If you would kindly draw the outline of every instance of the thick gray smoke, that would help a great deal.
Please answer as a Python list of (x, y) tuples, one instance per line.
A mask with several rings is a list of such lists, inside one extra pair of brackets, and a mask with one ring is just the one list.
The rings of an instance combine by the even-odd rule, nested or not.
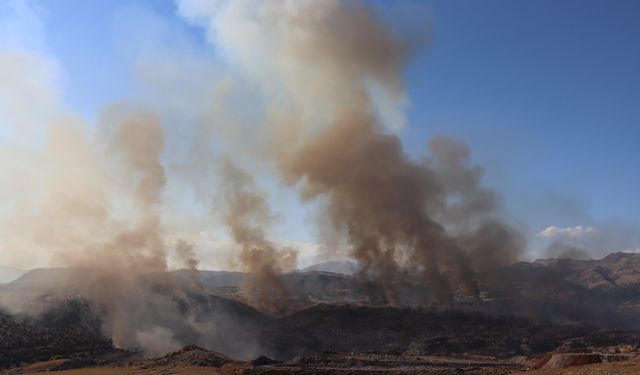
[(391, 303), (398, 303), (396, 287), (398, 283), (411, 282), (426, 286), (425, 293), (435, 293), (439, 300), (450, 298), (453, 291), (459, 290), (465, 293), (475, 295), (476, 289), (474, 273), (516, 261), (522, 248), (518, 234), (491, 215), (495, 209), (495, 198), (491, 192), (478, 186), (479, 170), (470, 166), (465, 146), (444, 138), (438, 138), (431, 142), (433, 158), (425, 164), (420, 164), (408, 158), (396, 136), (382, 133), (375, 125), (374, 120), (364, 113), (350, 111), (340, 115), (333, 124), (319, 132), (282, 163), (282, 168), (291, 184), (301, 181), (301, 192), (306, 200), (321, 196), (328, 196), (328, 215), (336, 230), (345, 232), (352, 249), (352, 254), (361, 266), (360, 274), (365, 279), (384, 284)]
[(405, 100), (402, 72), (411, 52), (409, 44), (386, 26), (365, 3), (356, 1), (242, 2), (223, 1), (208, 3), (187, 0), (180, 2), (182, 13), (207, 26), (211, 41), (224, 52), (232, 62), (241, 66), (263, 92), (268, 106), (268, 125), (278, 171), (289, 185), (297, 187), (303, 200), (323, 199), (327, 201), (326, 213), (335, 233), (345, 236), (352, 255), (360, 264), (360, 276), (366, 280), (384, 284), (390, 303), (401, 303), (396, 288), (407, 282), (423, 284), (426, 294), (447, 301), (455, 290), (474, 296), (476, 289), (474, 273), (516, 261), (522, 250), (521, 238), (514, 230), (500, 222), (496, 194), (480, 185), (482, 170), (470, 164), (468, 150), (464, 144), (442, 137), (430, 141), (431, 157), (424, 163), (415, 162), (403, 150), (399, 137), (387, 130), (402, 125)]
[[(475, 274), (518, 260), (522, 247), (520, 235), (500, 220), (499, 198), (481, 183), (482, 169), (472, 164), (465, 144), (440, 136), (429, 142), (429, 156), (420, 162), (405, 153), (399, 135), (405, 122), (406, 95), (402, 75), (414, 47), (386, 25), (364, 1), (316, 0), (231, 1), (179, 0), (179, 14), (207, 28), (207, 36), (225, 59), (230, 75), (255, 93), (255, 102), (215, 110), (237, 119), (249, 108), (260, 113), (251, 135), (226, 137), (232, 130), (200, 123), (191, 126), (223, 131), (212, 135), (229, 155), (221, 161), (217, 156), (223, 152), (193, 152), (188, 162), (216, 172), (219, 189), (212, 184), (197, 203), (211, 208), (211, 195), (223, 202), (205, 224), (211, 226), (220, 215), (241, 269), (252, 274), (244, 288), (249, 303), (277, 313), (290, 295), (279, 274), (296, 266), (296, 250), (271, 242), (268, 227), (274, 219), (266, 192), (259, 189), (259, 177), (265, 175), (299, 194), (303, 201), (322, 205), (320, 212), (335, 242), (343, 242), (360, 266), (360, 276), (366, 283), (383, 285), (387, 302), (395, 304), (415, 303), (402, 294), (403, 285), (419, 286), (422, 301), (449, 302), (455, 293), (476, 295)], [(173, 232), (167, 221), (191, 211), (179, 212), (184, 196), (175, 193), (167, 200), (170, 183), (180, 180), (179, 186), (199, 185), (202, 176), (195, 173), (171, 173), (167, 161), (181, 158), (170, 154), (181, 140), (165, 136), (175, 128), (157, 113), (136, 107), (110, 106), (93, 128), (69, 116), (51, 115), (42, 126), (41, 139), (29, 139), (36, 147), (24, 148), (18, 144), (0, 151), (2, 193), (14, 201), (2, 214), (2, 234), (7, 246), (40, 249), (50, 262), (76, 268), (83, 295), (104, 309), (104, 329), (118, 347), (142, 346), (153, 354), (224, 331), (225, 323), (208, 318), (213, 302), (205, 297), (196, 272), (199, 261), (192, 239)], [(189, 270), (187, 283), (168, 274), (170, 260)], [(170, 91), (166, 100), (187, 101)], [(204, 139), (197, 139), (192, 149), (202, 150)], [(248, 167), (235, 161), (252, 159)], [(198, 100), (209, 105), (216, 97)]]
[(264, 228), (268, 226), (272, 216), (263, 193), (258, 190), (251, 175), (239, 169), (226, 158), (220, 171), (224, 181), (223, 191), (227, 207), (225, 218), (225, 222), (229, 227), (235, 242), (241, 246), (239, 259), (250, 276), (246, 283), (245, 288), (250, 302), (264, 310), (281, 313), (284, 309), (283, 303), (287, 303), (289, 291), (279, 275), (283, 270), (294, 269), (296, 262), (296, 252), (290, 248), (282, 249), (265, 238)]

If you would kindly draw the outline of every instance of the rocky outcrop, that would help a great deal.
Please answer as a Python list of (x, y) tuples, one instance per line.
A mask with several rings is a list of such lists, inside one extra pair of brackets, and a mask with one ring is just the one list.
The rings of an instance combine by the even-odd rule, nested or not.
[(167, 368), (186, 367), (196, 366), (217, 368), (234, 361), (220, 353), (213, 352), (194, 345), (187, 345), (179, 350), (172, 352), (160, 357), (154, 358), (141, 362), (133, 367), (141, 369)]

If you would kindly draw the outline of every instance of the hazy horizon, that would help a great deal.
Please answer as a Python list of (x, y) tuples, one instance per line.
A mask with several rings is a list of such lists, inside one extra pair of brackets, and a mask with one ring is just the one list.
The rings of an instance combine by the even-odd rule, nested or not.
[[(358, 106), (356, 96), (366, 94), (366, 110), (383, 134), (397, 138), (410, 169), (426, 160), (455, 197), (447, 197), (449, 205), (466, 194), (477, 194), (465, 204), (477, 214), (503, 222), (522, 237), (522, 251), (510, 258), (526, 260), (563, 255), (598, 258), (612, 252), (640, 252), (640, 176), (634, 171), (638, 164), (640, 61), (640, 28), (632, 16), (639, 10), (637, 2), (565, 1), (561, 5), (547, 0), (533, 3), (458, 4), (441, 0), (399, 4), (365, 0), (373, 19), (352, 18), (368, 29), (353, 42), (371, 48), (365, 58), (339, 49), (323, 25), (304, 24), (301, 34), (319, 32), (315, 45), (307, 50), (302, 35), (290, 38), (264, 21), (296, 10), (276, 5), (260, 14), (216, 1), (206, 5), (196, 1), (11, 1), (0, 4), (0, 125), (0, 226), (0, 264), (23, 269), (84, 264), (113, 246), (108, 239), (143, 228), (153, 233), (140, 248), (145, 257), (157, 250), (169, 269), (184, 267), (191, 258), (203, 269), (249, 270), (257, 265), (239, 257), (243, 246), (226, 214), (232, 209), (228, 193), (245, 189), (248, 180), (240, 176), (239, 185), (228, 185), (225, 157), (255, 185), (239, 199), (259, 199), (262, 211), (247, 222), (272, 248), (270, 258), (277, 269), (301, 268), (328, 259), (354, 259), (354, 244), (341, 235), (327, 234), (327, 198), (337, 191), (325, 189), (325, 176), (316, 175), (318, 184), (305, 191), (313, 165), (293, 166), (279, 164), (284, 157), (311, 164), (296, 155), (282, 155), (282, 140), (297, 142), (322, 128), (341, 105)], [(433, 211), (435, 220), (457, 235), (477, 225), (474, 219), (464, 223), (453, 217), (460, 213)], [(435, 153), (452, 156), (467, 176), (447, 176)], [(333, 12), (340, 26), (339, 2), (327, 1), (325, 12)], [(459, 143), (442, 146), (425, 145), (441, 136)], [(144, 178), (146, 193), (127, 184)], [(314, 48), (323, 48), (334, 57), (315, 56)], [(129, 121), (139, 124), (126, 129), (112, 124)], [(278, 24), (290, 27), (298, 22), (284, 17)], [(296, 258), (283, 253), (295, 249)], [(335, 32), (349, 35), (348, 27)]]

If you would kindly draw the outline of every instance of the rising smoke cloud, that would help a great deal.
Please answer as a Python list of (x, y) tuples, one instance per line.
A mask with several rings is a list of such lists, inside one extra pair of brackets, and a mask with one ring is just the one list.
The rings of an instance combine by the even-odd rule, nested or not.
[(430, 145), (432, 156), (426, 163), (417, 163), (405, 154), (398, 136), (388, 131), (402, 124), (401, 113), (406, 100), (401, 73), (411, 54), (411, 48), (402, 38), (387, 27), (365, 3), (333, 1), (317, 2), (307, 1), (297, 2), (277, 1), (264, 3), (219, 1), (213, 4), (187, 0), (179, 2), (181, 13), (207, 27), (209, 39), (234, 63), (239, 64), (264, 92), (277, 167), (287, 184), (297, 188), (305, 201), (321, 198), (327, 201), (326, 213), (335, 232), (344, 234), (351, 249), (351, 255), (360, 263), (362, 279), (383, 284), (392, 303), (399, 303), (394, 285), (405, 282), (420, 283), (441, 299), (450, 298), (453, 291), (460, 288), (472, 294), (477, 290), (474, 273), (503, 265), (517, 259), (522, 249), (522, 240), (515, 231), (498, 220), (496, 195), (479, 184), (482, 169), (469, 165), (469, 152), (465, 145), (443, 137), (434, 139)]
[(288, 248), (279, 248), (265, 238), (264, 228), (267, 227), (272, 216), (263, 193), (258, 190), (251, 175), (239, 169), (228, 159), (224, 159), (221, 171), (224, 181), (223, 191), (227, 207), (225, 218), (225, 222), (229, 227), (235, 242), (241, 246), (239, 260), (250, 275), (245, 286), (249, 300), (263, 309), (271, 310), (277, 313), (284, 311), (284, 306), (278, 306), (287, 302), (289, 292), (288, 288), (278, 275), (283, 271), (293, 269), (296, 263), (296, 253), (294, 249)]
[[(468, 147), (447, 137), (435, 137), (429, 144), (430, 155), (423, 161), (412, 159), (403, 149), (398, 133), (405, 124), (404, 110), (408, 102), (402, 76), (415, 47), (387, 26), (366, 3), (358, 1), (214, 1), (182, 0), (177, 3), (181, 16), (206, 28), (208, 38), (243, 85), (257, 91), (255, 107), (265, 109), (252, 128), (259, 136), (261, 154), (247, 168), (236, 161), (254, 156), (241, 137), (225, 138), (222, 131), (218, 142), (228, 141), (222, 160), (217, 153), (202, 152), (202, 139), (195, 141), (187, 162), (215, 171), (220, 187), (212, 186), (202, 198), (222, 220), (232, 242), (241, 269), (252, 273), (244, 289), (251, 303), (265, 308), (274, 301), (286, 301), (289, 293), (279, 274), (296, 266), (295, 250), (270, 241), (268, 229), (274, 218), (265, 191), (259, 190), (256, 176), (266, 174), (300, 195), (301, 201), (318, 206), (324, 228), (338, 242), (343, 241), (360, 267), (359, 277), (369, 284), (382, 284), (387, 302), (399, 305), (412, 303), (400, 291), (408, 283), (420, 286), (423, 301), (450, 302), (454, 293), (477, 294), (476, 274), (517, 260), (523, 247), (519, 234), (501, 221), (498, 196), (480, 183), (483, 170), (471, 163)], [(104, 309), (105, 331), (118, 347), (145, 346), (152, 353), (194, 340), (194, 333), (211, 334), (222, 326), (202, 323), (203, 312), (190, 304), (202, 290), (193, 279), (187, 289), (166, 273), (172, 253), (191, 271), (199, 264), (193, 244), (164, 225), (177, 206), (167, 199), (167, 187), (174, 178), (196, 186), (200, 176), (194, 173), (171, 174), (162, 158), (172, 149), (171, 125), (151, 110), (135, 106), (113, 105), (107, 107), (93, 129), (75, 117), (54, 115), (43, 125), (44, 145), (27, 148), (15, 147), (3, 153), (3, 163), (11, 165), (1, 179), (15, 182), (4, 186), (2, 193), (14, 201), (1, 218), (9, 239), (5, 245), (26, 248), (34, 244), (58, 264), (92, 271), (83, 293)], [(241, 112), (246, 108), (233, 107), (218, 111)], [(154, 343), (158, 337), (168, 345)]]

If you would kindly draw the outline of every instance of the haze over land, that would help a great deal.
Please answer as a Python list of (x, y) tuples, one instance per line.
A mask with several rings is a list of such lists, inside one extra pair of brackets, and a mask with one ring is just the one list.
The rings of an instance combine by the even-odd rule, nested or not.
[[(509, 179), (497, 177), (475, 156), (473, 132), (461, 138), (429, 130), (429, 124), (415, 123), (412, 108), (430, 106), (425, 96), (410, 97), (420, 84), (413, 70), (428, 70), (428, 56), (437, 51), (438, 34), (431, 7), (417, 3), (385, 5), (363, 1), (219, 1), (179, 0), (162, 11), (143, 1), (137, 6), (114, 6), (111, 30), (116, 53), (96, 35), (97, 49), (114, 53), (67, 65), (50, 45), (73, 45), (47, 33), (47, 4), (14, 1), (2, 6), (0, 70), (0, 263), (13, 267), (0, 270), (0, 302), (3, 333), (16, 350), (7, 365), (78, 352), (160, 355), (192, 343), (244, 360), (265, 354), (288, 360), (303, 350), (323, 351), (340, 341), (340, 351), (389, 353), (464, 352), (501, 358), (539, 355), (602, 329), (637, 329), (638, 263), (639, 235), (634, 214), (602, 214), (592, 217), (582, 202), (544, 191), (515, 190)], [(92, 87), (81, 102), (64, 91), (89, 68), (92, 76), (107, 76), (125, 83)], [(485, 130), (509, 146), (500, 157), (506, 165), (524, 144), (489, 127)], [(545, 197), (529, 216), (517, 217), (526, 194)], [(82, 5), (64, 3), (70, 15), (86, 12)], [(559, 212), (541, 226), (538, 211)], [(351, 332), (343, 338), (322, 339), (325, 332)], [(102, 91), (118, 86), (124, 93), (110, 97)], [(510, 190), (506, 200), (501, 190), (501, 179)], [(486, 323), (487, 331), (476, 327), (475, 318)], [(364, 316), (362, 330), (351, 319)], [(431, 323), (411, 331), (413, 326), (426, 319)], [(623, 197), (634, 207), (635, 194)], [(478, 341), (492, 349), (475, 350)], [(522, 263), (542, 256), (554, 259)], [(379, 342), (370, 339), (379, 326)], [(518, 177), (526, 167), (515, 166)], [(555, 330), (568, 323), (569, 331)]]

